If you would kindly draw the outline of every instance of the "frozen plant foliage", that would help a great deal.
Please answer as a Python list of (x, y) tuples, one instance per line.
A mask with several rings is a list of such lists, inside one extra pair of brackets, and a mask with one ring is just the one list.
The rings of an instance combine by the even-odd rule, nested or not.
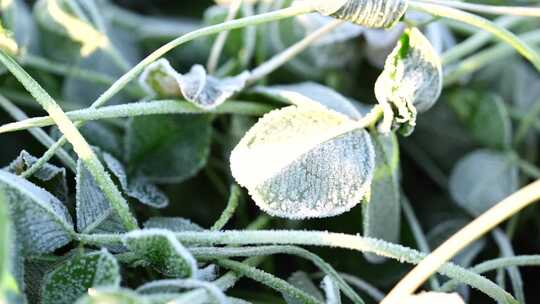
[(160, 96), (178, 97), (182, 96), (188, 101), (200, 108), (207, 110), (213, 109), (223, 103), (234, 94), (242, 90), (245, 86), (250, 73), (246, 71), (237, 76), (220, 79), (214, 77), (207, 74), (206, 70), (200, 65), (194, 65), (188, 74), (180, 74), (175, 71), (166, 59), (161, 59), (147, 67), (141, 76), (139, 81), (142, 87), (150, 94)]
[(439, 56), (425, 36), (416, 28), (408, 28), (405, 32), (394, 50), (387, 60), (383, 71), (375, 85), (375, 93), (378, 101), (384, 108), (384, 119), (380, 127), (381, 133), (388, 133), (394, 128), (400, 128), (405, 135), (410, 134), (416, 125), (417, 113), (426, 111), (432, 107), (438, 99), (442, 91), (443, 78), (441, 62)]
[(354, 128), (355, 122), (343, 115), (320, 106), (291, 106), (280, 110), (276, 110), (264, 116), (244, 137), (231, 154), (231, 171), (238, 183), (248, 189), (251, 196), (260, 207), (271, 215), (295, 219), (333, 216), (345, 212), (365, 199), (369, 191), (374, 168), (374, 150), (369, 136), (365, 130)]

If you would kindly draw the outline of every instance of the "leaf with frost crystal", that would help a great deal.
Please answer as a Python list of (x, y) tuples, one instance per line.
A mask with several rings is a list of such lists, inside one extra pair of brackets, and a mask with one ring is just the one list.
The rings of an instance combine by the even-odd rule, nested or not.
[(128, 180), (128, 177), (125, 171), (123, 164), (111, 155), (107, 153), (103, 153), (103, 158), (107, 167), (119, 181), (123, 191), (129, 196), (138, 200), (142, 203), (157, 208), (164, 208), (169, 205), (169, 201), (165, 194), (159, 190), (156, 186), (148, 181), (144, 176), (138, 175), (133, 178)]
[(458, 294), (452, 294), (433, 292), (426, 292), (416, 295), (409, 296), (403, 299), (402, 304), (431, 304), (435, 303), (448, 304), (465, 304), (465, 303)]
[(162, 229), (145, 229), (147, 230), (134, 231), (127, 234), (123, 237), (123, 242), (126, 247), (135, 254), (146, 261), (157, 270), (167, 276), (183, 278), (193, 277), (197, 270), (197, 266), (196, 261), (189, 251), (177, 240), (172, 232)]
[(118, 287), (121, 279), (119, 266), (115, 258), (105, 250), (82, 255), (76, 255), (60, 265), (45, 278), (42, 295), (42, 304), (69, 304), (74, 303), (77, 299), (85, 294), (90, 288), (101, 287)]
[(125, 230), (119, 217), (112, 207), (90, 172), (83, 165), (80, 159), (77, 164), (76, 187), (76, 204), (77, 226), (77, 231), (84, 233), (115, 233), (124, 232)]
[(371, 28), (391, 28), (401, 19), (407, 10), (408, 4), (408, 0), (365, 0), (361, 1), (357, 0), (311, 0), (312, 7), (322, 14)]
[[(68, 191), (65, 168), (62, 168), (46, 163), (38, 169), (28, 180), (39, 187), (43, 188), (63, 202), (67, 202)], [(18, 175), (28, 169), (38, 161), (38, 159), (27, 152), (23, 150), (17, 158), (13, 161), (10, 164), (6, 169), (9, 172)]]
[(511, 154), (490, 150), (478, 150), (469, 154), (459, 161), (452, 173), (450, 179), (450, 193), (453, 199), (463, 208), (473, 215), (480, 215), (500, 201), (518, 190), (518, 170), (515, 156)]
[(441, 61), (439, 56), (425, 36), (416, 28), (406, 29), (398, 44), (387, 60), (383, 71), (377, 80), (375, 86), (375, 94), (378, 101), (384, 108), (384, 119), (380, 126), (381, 132), (389, 133), (393, 127), (400, 127), (402, 134), (409, 135), (415, 127), (417, 113), (426, 111), (434, 105), (442, 91), (442, 82), (443, 78)]
[(318, 106), (290, 106), (267, 114), (248, 132), (232, 152), (230, 161), (232, 173), (239, 184), (247, 188), (251, 196), (260, 208), (274, 216), (296, 219), (333, 216), (346, 212), (364, 199), (369, 191), (374, 168), (374, 149), (368, 133), (362, 129), (355, 129), (357, 123), (341, 114)]
[(182, 96), (188, 101), (198, 107), (206, 110), (210, 110), (220, 105), (236, 93), (242, 90), (246, 86), (246, 82), (250, 75), (248, 71), (237, 76), (227, 78), (219, 79), (207, 74), (205, 68), (200, 65), (194, 65), (187, 74), (180, 74), (175, 71), (166, 59), (160, 59), (146, 68), (139, 80), (142, 87), (150, 94), (166, 97)]
[(5, 192), (10, 210), (11, 217), (14, 223), (17, 234), (21, 239), (25, 253), (32, 254), (42, 254), (51, 252), (65, 245), (71, 241), (74, 234), (72, 221), (67, 209), (58, 199), (49, 193), (24, 179), (5, 171), (0, 170), (0, 190)]
[[(393, 133), (386, 136), (382, 135), (372, 135), (372, 139), (375, 149), (375, 170), (371, 188), (370, 200), (363, 203), (363, 232), (364, 236), (384, 240), (393, 243), (398, 243), (400, 232), (401, 222), (399, 162), (400, 158), (399, 153), (399, 148), (396, 136)], [(377, 255), (365, 253), (365, 256), (369, 261), (374, 263), (383, 262), (385, 259)]]
[(360, 119), (362, 116), (351, 101), (332, 89), (314, 82), (307, 82), (303, 83), (288, 85), (280, 85), (265, 87), (259, 87), (255, 88), (255, 92), (274, 98), (284, 102), (299, 106), (312, 106), (320, 105), (355, 119)]

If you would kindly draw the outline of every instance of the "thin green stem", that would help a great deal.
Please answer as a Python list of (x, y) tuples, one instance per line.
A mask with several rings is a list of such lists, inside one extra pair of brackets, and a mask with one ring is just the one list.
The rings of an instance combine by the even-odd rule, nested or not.
[[(0, 106), (16, 120), (24, 120), (29, 118), (23, 111), (10, 101), (6, 98), (0, 94)], [(46, 133), (46, 132), (39, 128), (30, 130), (31, 135), (32, 135), (43, 145), (48, 148), (56, 142)], [(63, 149), (59, 149), (57, 155), (60, 161), (70, 169), (74, 172), (76, 172), (76, 161)], [(30, 177), (28, 176), (23, 174), (22, 177), (25, 178)]]
[(309, 294), (285, 281), (259, 269), (246, 265), (242, 263), (230, 260), (217, 260), (216, 264), (231, 270), (265, 285), (281, 293), (286, 294), (297, 300), (301, 301), (301, 303), (312, 304), (323, 304), (321, 301)]
[(138, 225), (136, 220), (131, 213), (127, 202), (123, 197), (90, 146), (71, 121), (50, 95), (28, 74), (19, 66), (15, 60), (0, 50), (0, 60), (21, 83), (32, 95), (36, 100), (53, 119), (60, 130), (66, 137), (73, 146), (74, 150), (95, 179), (98, 185), (120, 217), (126, 229), (131, 230), (136, 229)]
[[(94, 102), (89, 108), (94, 109), (103, 105), (124, 88), (128, 83), (134, 79), (150, 64), (154, 62), (173, 49), (183, 44), (198, 38), (215, 34), (224, 31), (228, 31), (251, 25), (255, 25), (279, 20), (295, 16), (312, 12), (313, 10), (311, 5), (304, 4), (294, 5), (290, 7), (272, 12), (239, 19), (203, 28), (186, 34), (164, 45), (149, 55), (121, 77)], [(57, 141), (57, 144), (50, 148), (40, 159), (36, 165), (42, 165), (48, 161), (54, 154), (56, 150), (66, 142), (66, 138), (64, 136)], [(80, 127), (83, 123), (77, 123), (75, 127)]]
[(379, 290), (367, 282), (355, 276), (345, 273), (340, 272), (339, 275), (341, 277), (348, 283), (354, 287), (364, 292), (372, 298), (377, 302), (381, 301), (384, 297), (384, 293)]
[(469, 11), (485, 14), (504, 15), (524, 16), (529, 17), (540, 17), (540, 8), (531, 6), (530, 7), (512, 6), (497, 6), (456, 1), (446, 0), (419, 0), (417, 1), (428, 3), (436, 4), (445, 6), (450, 7), (462, 9)]
[(489, 20), (482, 17), (453, 8), (411, 0), (409, 6), (414, 9), (420, 10), (433, 15), (453, 19), (475, 26), (492, 34), (507, 43), (519, 52), (522, 56), (526, 58), (540, 71), (540, 56), (535, 49), (521, 40), (509, 31), (495, 24)]
[(210, 230), (214, 230), (214, 231), (223, 229), (225, 226), (233, 216), (239, 204), (241, 197), (241, 190), (239, 186), (233, 183), (230, 188), (230, 193), (226, 208), (222, 213), (218, 220), (214, 223)]
[[(481, 68), (487, 65), (500, 60), (503, 58), (514, 54), (515, 50), (511, 47), (507, 45), (497, 45), (483, 51), (479, 52), (472, 56), (455, 64), (457, 65), (445, 74), (444, 85), (447, 86), (451, 85), (458, 81), (464, 76), (475, 72)], [(518, 36), (524, 41), (531, 44), (536, 44), (540, 43), (540, 30), (534, 30)]]
[[(441, 58), (442, 62), (444, 66), (455, 62), (479, 49), (491, 40), (493, 36), (492, 34), (484, 32), (477, 32), (472, 36), (467, 39), (444, 53)], [(520, 23), (525, 20), (525, 18), (512, 16), (503, 16), (496, 20), (495, 24), (503, 28), (510, 28)]]
[[(404, 214), (412, 232), (416, 242), (421, 252), (428, 254), (431, 252), (429, 245), (424, 232), (419, 222), (409, 201), (404, 195), (402, 191), (402, 197), (401, 202)], [(440, 284), (436, 276), (432, 276), (430, 279), (430, 284), (432, 289), (435, 290), (439, 289)]]
[(441, 245), (412, 270), (406, 277), (399, 282), (383, 301), (382, 304), (399, 303), (400, 299), (408, 296), (414, 292), (420, 285), (443, 265), (452, 258), (464, 248), (501, 223), (524, 208), (540, 199), (540, 179), (514, 193), (491, 208), (462, 229), (456, 233)]
[[(494, 229), (491, 233), (495, 242), (499, 248), (501, 258), (502, 257), (510, 258), (515, 256), (514, 250), (512, 246), (511, 242), (506, 234), (500, 229)], [(512, 284), (512, 288), (515, 296), (519, 303), (524, 304), (525, 302), (525, 297), (523, 289), (523, 280), (519, 271), (516, 267), (512, 266), (507, 269)], [(504, 271), (502, 275), (504, 278)]]
[[(293, 245), (324, 246), (348, 249), (375, 254), (400, 261), (415, 264), (420, 263), (426, 256), (426, 254), (398, 245), (379, 240), (352, 235), (319, 231), (298, 231), (276, 230), (268, 230), (266, 231), (234, 231), (212, 232), (184, 232), (175, 234), (179, 241), (186, 245), (205, 245), (209, 246), (222, 245)], [(512, 296), (492, 282), (451, 263), (443, 263), (442, 267), (436, 268), (438, 272), (451, 278), (457, 279), (481, 291), (501, 303), (516, 303)], [(100, 246), (107, 245), (121, 244), (121, 235), (109, 234), (99, 235), (78, 234), (77, 239), (86, 243)]]
[[(505, 257), (486, 261), (471, 268), (470, 271), (480, 274), (491, 271), (496, 270), (503, 268), (521, 266), (540, 266), (540, 255), (527, 255), (523, 256)], [(454, 290), (460, 283), (455, 280), (450, 280), (441, 287), (440, 291), (445, 292), (450, 292)]]
[[(219, 61), (222, 52), (226, 43), (227, 39), (229, 35), (229, 31), (222, 31), (217, 37), (212, 46), (211, 50), (210, 55), (207, 62), (207, 69), (210, 74), (212, 74), (216, 71)], [(242, 5), (243, 0), (233, 0), (229, 5), (229, 10), (225, 21), (230, 21), (234, 19), (237, 15)]]
[(340, 20), (335, 20), (322, 27), (308, 35), (298, 42), (269, 60), (252, 71), (248, 80), (249, 84), (258, 81), (271, 73), (298, 55), (315, 42), (335, 29), (345, 22)]
[(326, 274), (330, 276), (338, 285), (341, 290), (355, 303), (364, 303), (360, 296), (353, 290), (330, 264), (326, 263), (323, 259), (307, 250), (294, 246), (259, 246), (255, 247), (227, 248), (205, 247), (195, 247), (189, 248), (190, 251), (195, 257), (205, 259), (213, 259), (237, 257), (265, 256), (279, 254), (287, 254), (301, 257), (310, 261)]
[[(79, 122), (116, 118), (121, 118), (148, 115), (175, 114), (231, 114), (261, 116), (273, 109), (273, 107), (267, 105), (257, 104), (252, 102), (234, 101), (229, 101), (210, 111), (201, 109), (186, 101), (174, 100), (162, 100), (158, 101), (141, 102), (109, 106), (97, 109), (86, 109), (68, 112), (66, 114), (71, 120)], [(0, 133), (5, 133), (29, 129), (30, 128), (50, 126), (55, 123), (50, 116), (39, 117), (31, 118), (21, 121), (0, 126)]]

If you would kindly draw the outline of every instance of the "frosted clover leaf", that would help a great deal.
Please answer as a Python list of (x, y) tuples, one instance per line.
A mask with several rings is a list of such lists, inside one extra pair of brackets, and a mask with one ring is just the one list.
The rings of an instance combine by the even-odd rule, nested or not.
[(411, 133), (415, 126), (417, 113), (426, 111), (434, 105), (442, 91), (442, 65), (439, 56), (425, 36), (417, 28), (410, 28), (405, 31), (398, 44), (387, 60), (383, 71), (377, 80), (375, 87), (375, 94), (379, 103), (384, 107), (384, 119), (380, 126), (381, 133), (389, 133), (392, 128), (400, 128), (403, 134), (407, 135)]
[(205, 69), (200, 65), (194, 65), (188, 74), (180, 74), (175, 71), (166, 59), (161, 59), (146, 68), (139, 80), (141, 85), (149, 94), (161, 96), (177, 97), (182, 96), (188, 101), (198, 107), (206, 110), (210, 110), (220, 105), (236, 93), (242, 90), (246, 85), (247, 80), (250, 74), (246, 72), (234, 77), (230, 77), (221, 79), (208, 75)]
[(374, 149), (368, 133), (359, 128), (356, 122), (343, 115), (320, 106), (290, 106), (283, 109), (273, 111), (266, 115), (249, 131), (231, 153), (231, 171), (238, 183), (248, 189), (251, 196), (260, 208), (271, 215), (295, 219), (335, 216), (347, 211), (365, 199), (369, 191), (374, 169)]
[(391, 28), (400, 20), (407, 10), (408, 4), (408, 0), (316, 0), (312, 2), (313, 7), (320, 13), (324, 15), (347, 21), (367, 27), (372, 28)]

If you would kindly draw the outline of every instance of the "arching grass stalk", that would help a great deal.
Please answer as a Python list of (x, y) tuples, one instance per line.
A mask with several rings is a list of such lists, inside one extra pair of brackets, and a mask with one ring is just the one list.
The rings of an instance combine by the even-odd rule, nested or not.
[[(184, 232), (175, 234), (179, 241), (186, 245), (237, 245), (294, 245), (323, 246), (348, 249), (375, 254), (400, 261), (415, 264), (419, 263), (425, 258), (426, 254), (398, 245), (379, 240), (353, 235), (320, 231), (299, 231), (277, 230), (267, 230), (265, 231), (234, 231), (212, 232)], [(443, 263), (443, 267), (437, 268), (438, 272), (449, 277), (454, 278), (479, 290), (501, 303), (517, 303), (513, 297), (497, 285), (483, 277), (451, 263)], [(100, 246), (107, 245), (121, 244), (121, 235), (115, 234), (78, 234), (77, 239), (87, 244)]]
[[(230, 31), (222, 31), (217, 37), (212, 46), (210, 54), (207, 63), (207, 67), (208, 73), (212, 74), (216, 71), (219, 61), (222, 52), (226, 43)], [(229, 5), (229, 10), (225, 22), (235, 19), (243, 3), (243, 0), (233, 0)]]
[(441, 245), (412, 270), (406, 277), (402, 279), (386, 297), (382, 304), (396, 304), (405, 297), (415, 292), (416, 289), (440, 267), (452, 258), (464, 248), (507, 219), (532, 203), (540, 199), (540, 179), (514, 193), (484, 213), (462, 229), (456, 233)]
[(7, 67), (10, 71), (32, 95), (36, 100), (52, 118), (55, 122), (60, 130), (70, 142), (78, 156), (95, 179), (100, 188), (118, 214), (123, 224), (127, 230), (137, 229), (138, 225), (136, 220), (131, 213), (127, 202), (123, 197), (88, 143), (59, 106), (38, 83), (19, 66), (15, 60), (0, 50), (0, 62)]
[[(489, 33), (483, 32), (478, 32), (464, 41), (458, 44), (442, 54), (441, 59), (443, 65), (451, 64), (459, 60), (465, 56), (477, 50), (483, 46), (492, 39), (493, 36)], [(512, 27), (522, 22), (527, 19), (522, 17), (508, 16), (503, 16), (496, 20), (495, 23), (496, 25), (507, 29)]]
[[(540, 266), (540, 255), (527, 255), (521, 256), (499, 258), (483, 262), (469, 269), (472, 271), (479, 274), (483, 274), (483, 273), (513, 266)], [(455, 280), (451, 280), (442, 285), (439, 291), (446, 292), (450, 292), (454, 290), (460, 283)]]
[[(16, 120), (23, 120), (28, 119), (28, 116), (19, 108), (9, 100), (0, 94), (0, 107), (1, 107)], [(41, 143), (41, 144), (48, 148), (55, 142), (46, 132), (39, 128), (28, 131)], [(76, 161), (63, 149), (59, 149), (57, 155), (59, 160), (67, 167), (75, 173), (76, 171)], [(21, 177), (26, 178), (25, 175)]]
[(506, 6), (496, 5), (498, 6), (462, 2), (458, 1), (444, 0), (417, 0), (417, 1), (435, 4), (442, 5), (449, 7), (457, 8), (465, 10), (479, 13), (483, 14), (506, 15), (522, 16), (533, 17), (540, 17), (540, 7), (534, 7)]
[(494, 35), (514, 48), (523, 56), (529, 60), (534, 65), (539, 72), (540, 70), (540, 55), (530, 46), (521, 40), (509, 31), (482, 17), (456, 9), (450, 7), (411, 0), (409, 4), (410, 8), (426, 12), (426, 13), (437, 16), (452, 19), (475, 26), (488, 32)]
[[(104, 107), (97, 109), (86, 109), (68, 112), (66, 114), (71, 120), (82, 122), (105, 119), (132, 117), (148, 115), (169, 114), (231, 114), (255, 116), (261, 116), (275, 108), (267, 105), (250, 102), (232, 100), (225, 103), (210, 111), (203, 110), (186, 101), (178, 100), (157, 100), (159, 101), (141, 102), (117, 105)], [(0, 126), (0, 133), (6, 133), (34, 128), (54, 125), (52, 118), (48, 116), (25, 119), (18, 122), (10, 123)]]
[[(444, 79), (444, 85), (447, 86), (451, 85), (458, 81), (462, 76), (468, 75), (493, 62), (495, 62), (500, 59), (514, 54), (515, 50), (511, 47), (507, 45), (498, 45), (477, 53), (457, 63), (455, 67), (448, 71)], [(520, 34), (520, 39), (531, 44), (536, 44), (540, 43), (540, 30), (534, 30), (521, 35)]]
[[(294, 5), (290, 7), (267, 13), (234, 20), (216, 25), (203, 28), (186, 34), (162, 46), (142, 60), (107, 89), (90, 107), (92, 109), (98, 108), (104, 104), (125, 87), (128, 83), (134, 79), (150, 64), (154, 62), (176, 47), (195, 39), (247, 26), (260, 24), (279, 20), (313, 12), (313, 8), (308, 4), (304, 3), (300, 5)], [(34, 172), (51, 158), (55, 154), (56, 150), (66, 142), (66, 138), (63, 136), (52, 146), (46, 152), (28, 171)], [(77, 123), (75, 127), (80, 127), (81, 123)]]
[(220, 230), (224, 228), (229, 221), (233, 216), (239, 204), (241, 197), (241, 190), (239, 186), (234, 183), (230, 188), (230, 192), (226, 207), (217, 221), (212, 225), (211, 230)]
[(323, 259), (307, 250), (294, 246), (259, 246), (257, 247), (223, 248), (207, 247), (195, 247), (189, 248), (190, 252), (196, 257), (202, 259), (214, 259), (236, 257), (242, 257), (263, 256), (279, 254), (284, 254), (295, 255), (309, 260), (314, 264), (322, 271), (331, 277), (338, 285), (341, 290), (355, 303), (365, 303), (337, 272), (330, 264), (326, 263)]

